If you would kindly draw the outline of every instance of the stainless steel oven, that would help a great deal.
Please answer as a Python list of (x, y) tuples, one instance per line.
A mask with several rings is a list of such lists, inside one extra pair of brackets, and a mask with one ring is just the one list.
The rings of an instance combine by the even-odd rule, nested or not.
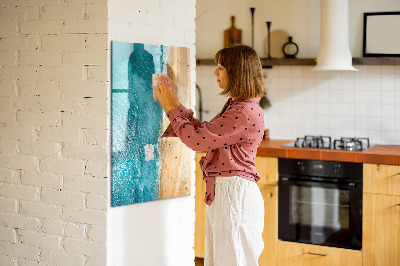
[(356, 163), (309, 160), (285, 159), (281, 158), (278, 160), (279, 176), (278, 212), (278, 238), (282, 240), (328, 246), (360, 250), (362, 246), (362, 176), (363, 172), (362, 164)]

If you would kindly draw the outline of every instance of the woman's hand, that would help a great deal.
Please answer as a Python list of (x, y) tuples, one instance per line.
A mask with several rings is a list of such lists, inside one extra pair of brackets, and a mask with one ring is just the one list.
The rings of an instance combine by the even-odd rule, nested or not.
[(171, 92), (171, 88), (176, 90), (176, 87), (169, 78), (161, 76), (158, 83), (157, 82), (157, 86), (153, 87), (153, 89), (156, 93), (160, 104), (166, 113), (170, 110), (176, 108), (174, 105), (174, 98), (172, 90)]

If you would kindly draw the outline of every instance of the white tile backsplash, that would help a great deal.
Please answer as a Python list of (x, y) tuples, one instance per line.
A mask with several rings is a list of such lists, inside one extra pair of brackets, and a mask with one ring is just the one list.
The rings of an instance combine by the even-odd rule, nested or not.
[[(313, 66), (275, 66), (271, 69), (263, 70), (267, 77), (265, 81), (271, 106), (268, 110), (264, 110), (266, 128), (270, 129), (270, 138), (281, 139), (291, 139), (308, 134), (318, 134), (332, 136), (332, 138), (349, 137), (370, 137), (371, 143), (390, 144), (400, 144), (400, 66), (375, 66), (357, 65), (358, 71), (338, 71), (334, 72), (322, 71), (313, 71)], [(218, 94), (220, 90), (213, 74), (215, 68), (211, 66), (198, 66), (196, 80), (202, 91), (203, 101), (203, 110), (208, 110), (209, 114), (203, 114), (203, 120), (209, 120), (220, 111), (227, 98)]]

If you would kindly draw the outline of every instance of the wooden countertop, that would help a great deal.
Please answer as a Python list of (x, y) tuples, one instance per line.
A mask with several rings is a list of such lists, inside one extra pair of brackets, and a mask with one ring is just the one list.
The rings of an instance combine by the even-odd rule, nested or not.
[(282, 145), (295, 141), (293, 140), (263, 140), (257, 151), (257, 156), (263, 156), (283, 158), (318, 160), (347, 162), (370, 163), (396, 165), (400, 165), (400, 145), (376, 145), (369, 149), (362, 152), (352, 151), (330, 150), (306, 148), (302, 148), (282, 147)]

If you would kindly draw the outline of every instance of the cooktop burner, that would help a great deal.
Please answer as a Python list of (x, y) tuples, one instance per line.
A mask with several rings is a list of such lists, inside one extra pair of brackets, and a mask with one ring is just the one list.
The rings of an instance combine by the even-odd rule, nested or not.
[(332, 142), (330, 136), (319, 136), (307, 135), (304, 137), (298, 137), (295, 142), (289, 143), (282, 146), (288, 147), (307, 148), (330, 149), (340, 150), (355, 151), (363, 151), (371, 147), (370, 143), (368, 138), (357, 138), (343, 137)]

